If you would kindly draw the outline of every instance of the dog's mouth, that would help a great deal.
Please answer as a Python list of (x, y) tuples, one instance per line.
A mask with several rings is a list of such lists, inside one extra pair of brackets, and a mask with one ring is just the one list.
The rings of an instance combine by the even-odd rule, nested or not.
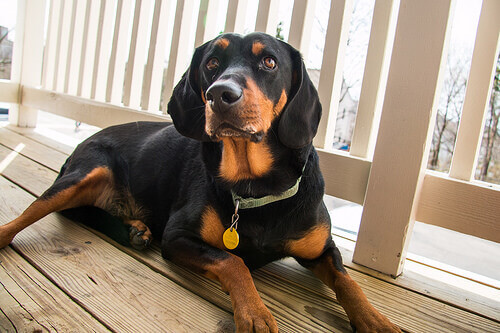
[(260, 142), (263, 138), (264, 134), (260, 131), (257, 131), (248, 125), (247, 128), (243, 128), (239, 127), (227, 122), (223, 122), (210, 134), (213, 141), (218, 141), (226, 137), (233, 138), (239, 138), (248, 139), (253, 142)]

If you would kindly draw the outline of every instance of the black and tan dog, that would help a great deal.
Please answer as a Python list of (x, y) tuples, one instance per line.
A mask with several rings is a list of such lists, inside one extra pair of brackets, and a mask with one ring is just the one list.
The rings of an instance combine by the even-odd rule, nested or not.
[(249, 271), (281, 258), (291, 256), (310, 269), (333, 290), (355, 329), (363, 332), (400, 331), (397, 327), (371, 306), (359, 287), (349, 276), (343, 266), (341, 256), (330, 235), (330, 217), (323, 202), (324, 184), (318, 164), (318, 157), (312, 144), (321, 115), (321, 108), (316, 90), (309, 79), (299, 52), (287, 44), (265, 34), (254, 33), (244, 37), (232, 34), (222, 35), (196, 49), (190, 68), (175, 88), (167, 109), (176, 127), (163, 123), (138, 122), (107, 128), (80, 144), (64, 165), (55, 183), (18, 218), (0, 228), (0, 247), (7, 246), (18, 232), (51, 212), (86, 206), (98, 207), (123, 220), (130, 228), (130, 243), (139, 248), (147, 246), (153, 237), (161, 240), (162, 256), (219, 281), (231, 297), (237, 331), (276, 332), (276, 322), (260, 298)]

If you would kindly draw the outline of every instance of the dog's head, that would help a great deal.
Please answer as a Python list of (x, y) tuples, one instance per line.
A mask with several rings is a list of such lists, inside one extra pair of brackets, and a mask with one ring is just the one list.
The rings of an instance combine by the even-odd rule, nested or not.
[(316, 89), (310, 80), (299, 52), (289, 45), (263, 33), (254, 33), (244, 36), (235, 34), (224, 34), (196, 49), (189, 68), (175, 88), (167, 109), (178, 131), (185, 136), (204, 141), (218, 141), (226, 137), (240, 137), (256, 142), (261, 141), (272, 127), (276, 125), (280, 141), (286, 146), (292, 148), (300, 148), (309, 144), (316, 133), (321, 115), (321, 107)]

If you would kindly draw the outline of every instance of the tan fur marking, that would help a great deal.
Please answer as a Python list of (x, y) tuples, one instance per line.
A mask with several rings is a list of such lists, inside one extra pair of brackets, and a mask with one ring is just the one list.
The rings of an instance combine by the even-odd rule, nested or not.
[(274, 106), (272, 101), (268, 99), (260, 89), (256, 83), (256, 82), (249, 78), (247, 78), (246, 82), (248, 88), (244, 89), (244, 102), (248, 113), (252, 116), (257, 118), (255, 127), (259, 130), (266, 132), (270, 128), (275, 116), (274, 111)]
[(204, 89), (200, 89), (201, 91), (201, 98), (204, 104), (207, 105), (207, 103), (204, 91), (202, 90)]
[(258, 41), (254, 41), (252, 47), (252, 53), (257, 56), (260, 55), (265, 47), (265, 46), (262, 42)]
[(223, 49), (224, 50), (229, 46), (230, 42), (228, 39), (224, 38), (219, 38), (221, 39), (218, 39), (213, 43), (217, 46)]
[(90, 172), (86, 177), (76, 184), (59, 192), (48, 198), (41, 197), (36, 200), (17, 218), (0, 228), (0, 248), (8, 245), (15, 235), (22, 230), (52, 212), (87, 205), (93, 205), (96, 198), (102, 193), (112, 177), (111, 171), (104, 167), (97, 167)]
[(280, 114), (282, 111), (287, 102), (287, 96), (284, 88), (278, 102), (274, 107), (273, 112), (275, 116)]
[(271, 170), (273, 159), (269, 149), (265, 142), (255, 143), (244, 139), (224, 137), (222, 138), (223, 144), (223, 148), (222, 159), (220, 167), (220, 173), (221, 177), (227, 180), (235, 182), (244, 179), (251, 179), (261, 177)]
[(203, 240), (208, 244), (217, 248), (221, 249), (225, 249), (222, 238), (222, 236), (225, 230), (219, 217), (215, 209), (211, 206), (207, 206), (202, 216), (202, 224), (200, 232)]
[[(54, 200), (58, 202), (61, 207), (57, 207), (57, 210), (62, 210), (69, 206), (94, 205), (96, 200), (106, 191), (107, 186), (113, 183), (112, 174), (108, 168), (104, 167), (97, 167), (87, 174), (84, 179), (74, 186), (66, 189), (60, 192), (54, 196)], [(52, 197), (47, 200), (52, 202)]]
[(298, 257), (305, 259), (314, 259), (320, 256), (324, 249), (327, 240), (330, 235), (330, 229), (325, 225), (321, 225), (313, 228), (303, 237), (297, 240), (293, 240), (289, 241), (287, 245), (287, 249), (293, 256)]
[[(263, 332), (278, 333), (278, 327), (275, 320), (262, 301), (256, 289), (251, 275), (249, 270), (241, 258), (231, 254), (228, 258), (215, 261), (203, 267), (206, 271), (205, 275), (211, 278), (214, 278), (220, 282), (223, 290), (229, 291), (234, 312), (234, 317), (236, 328), (236, 332)], [(263, 325), (267, 326), (266, 330), (263, 330)]]
[[(247, 78), (246, 83), (247, 87), (243, 89), (243, 98), (240, 109), (234, 111), (232, 117), (234, 121), (233, 125), (238, 126), (242, 129), (252, 133), (257, 133), (259, 132), (266, 133), (270, 128), (274, 119), (281, 113), (287, 102), (287, 96), (285, 90), (282, 91), (280, 98), (275, 105), (260, 89), (254, 80)], [(219, 125), (218, 118), (219, 116), (214, 112), (209, 104), (205, 104), (205, 114), (206, 120), (205, 125), (205, 129), (208, 134), (212, 135)]]

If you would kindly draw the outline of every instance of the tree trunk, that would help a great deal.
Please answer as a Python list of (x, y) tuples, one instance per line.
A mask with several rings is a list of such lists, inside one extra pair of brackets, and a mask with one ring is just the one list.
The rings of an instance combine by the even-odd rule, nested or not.
[(486, 129), (486, 142), (485, 153), (483, 157), (479, 180), (483, 181), (487, 180), (488, 173), (488, 169), (492, 158), (494, 145), (497, 134), (497, 130), (500, 114), (495, 114), (495, 102), (497, 95), (496, 93), (493, 93), (490, 102), (490, 118), (489, 125)]

